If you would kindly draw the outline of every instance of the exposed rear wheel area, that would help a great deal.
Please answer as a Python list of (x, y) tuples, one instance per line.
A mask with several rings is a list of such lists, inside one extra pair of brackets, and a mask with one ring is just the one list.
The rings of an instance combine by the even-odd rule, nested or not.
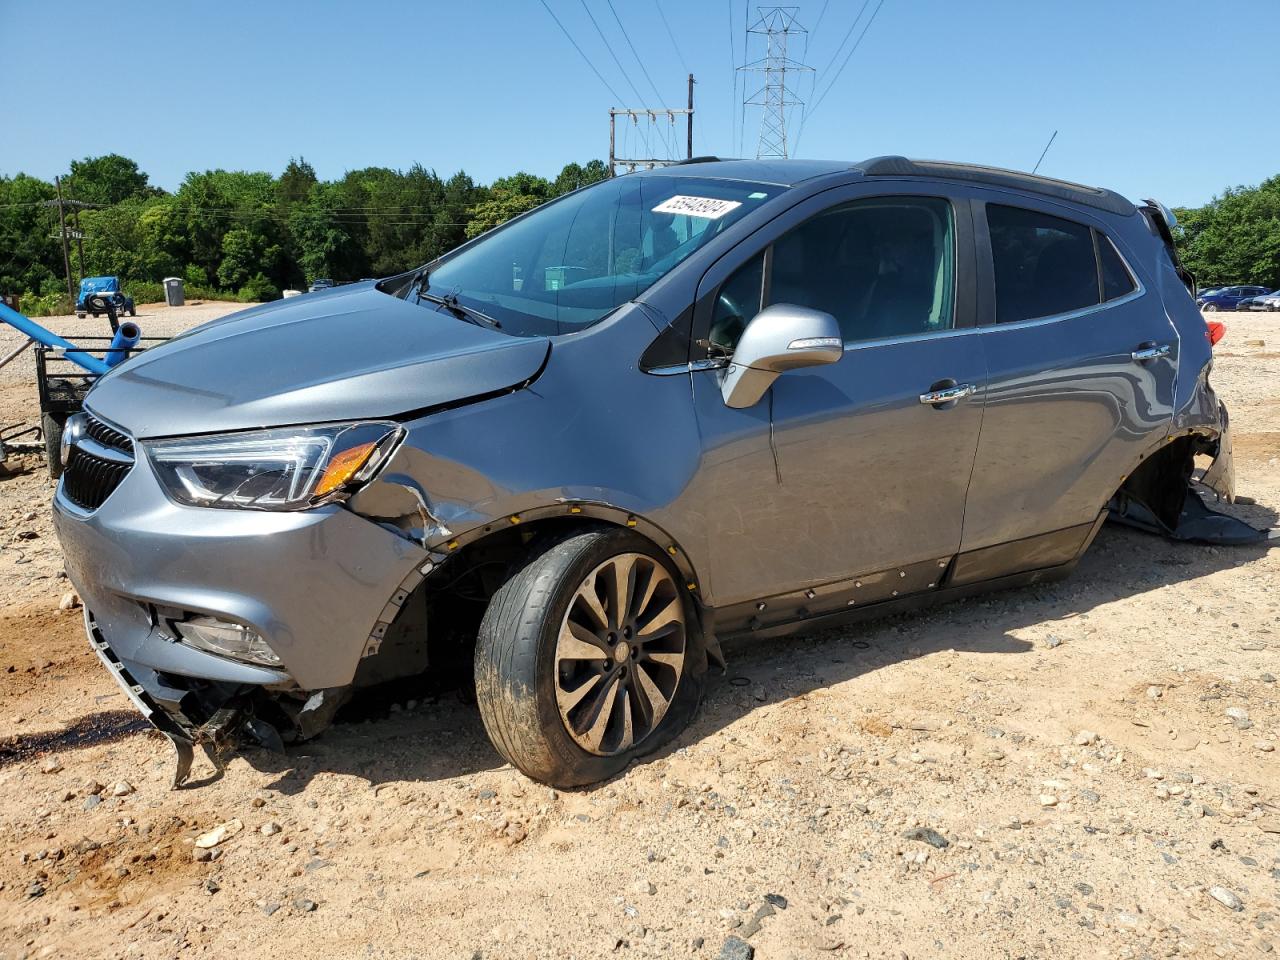
[(554, 786), (567, 787), (595, 782), (619, 772), (633, 759), (658, 748), (687, 725), (701, 696), (705, 657), (694, 607), (677, 571), (652, 543), (628, 529), (606, 527), (576, 531), (533, 551), (494, 594), (480, 626), (475, 653), (476, 695), (486, 730), (500, 754), (525, 774)]

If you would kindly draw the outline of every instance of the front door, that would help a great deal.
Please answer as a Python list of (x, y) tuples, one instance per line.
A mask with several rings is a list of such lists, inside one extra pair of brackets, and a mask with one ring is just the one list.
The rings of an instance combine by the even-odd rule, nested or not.
[(826, 311), (839, 321), (846, 345), (843, 359), (832, 365), (783, 373), (755, 411), (724, 412), (713, 376), (695, 375), (695, 397), (700, 419), (716, 423), (751, 417), (772, 430), (768, 445), (740, 433), (738, 442), (719, 447), (728, 464), (725, 487), (737, 493), (719, 507), (742, 518), (740, 535), (713, 544), (717, 604), (759, 600), (804, 590), (803, 613), (813, 614), (856, 601), (846, 588), (864, 582), (866, 602), (930, 588), (961, 543), (966, 491), (979, 439), (986, 375), (978, 331), (972, 327), (973, 294), (969, 210), (936, 195), (874, 195), (864, 186), (814, 209), (740, 266), (716, 291), (709, 339), (730, 352), (744, 325), (763, 304), (789, 303)]

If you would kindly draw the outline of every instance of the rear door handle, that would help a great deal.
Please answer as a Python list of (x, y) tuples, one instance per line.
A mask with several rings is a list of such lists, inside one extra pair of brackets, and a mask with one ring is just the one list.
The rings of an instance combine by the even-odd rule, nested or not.
[(1169, 355), (1171, 348), (1169, 344), (1162, 344), (1148, 343), (1140, 346), (1131, 353), (1132, 360), (1136, 362), (1146, 362), (1152, 360), (1163, 358)]
[(937, 406), (959, 400), (972, 395), (977, 390), (973, 384), (955, 384), (955, 385), (933, 389), (919, 396), (919, 403)]

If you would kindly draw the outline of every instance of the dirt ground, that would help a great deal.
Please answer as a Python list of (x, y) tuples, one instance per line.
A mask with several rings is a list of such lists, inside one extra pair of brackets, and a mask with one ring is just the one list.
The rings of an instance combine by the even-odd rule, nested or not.
[[(1262, 957), (1280, 946), (1280, 689), (1280, 549), (1182, 546), (1108, 525), (1072, 579), (840, 630), (777, 641), (729, 644), (729, 673), (712, 681), (704, 710), (673, 748), (597, 788), (558, 793), (529, 781), (501, 762), (487, 743), (475, 708), (451, 692), (368, 701), (322, 737), (280, 759), (259, 750), (233, 760), (224, 779), (176, 793), (167, 789), (173, 756), (164, 739), (146, 729), (85, 644), (79, 612), (58, 609), (67, 590), (47, 509), (51, 489), (34, 457), (29, 472), (0, 482), (0, 957), (459, 957), (746, 956), (734, 936), (765, 957)], [(1241, 517), (1270, 526), (1280, 505), (1280, 315), (1228, 316), (1213, 380), (1233, 411)], [(32, 417), (36, 397), (29, 370), (0, 377), (0, 423)], [(145, 332), (170, 332), (223, 306), (139, 316)], [(207, 850), (192, 841), (224, 822), (228, 838)]]

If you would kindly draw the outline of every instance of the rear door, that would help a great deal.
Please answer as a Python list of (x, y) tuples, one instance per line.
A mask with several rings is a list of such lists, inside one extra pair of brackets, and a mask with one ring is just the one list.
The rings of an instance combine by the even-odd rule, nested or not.
[[(764, 485), (759, 461), (734, 455), (724, 486), (741, 492), (722, 509), (744, 519), (740, 535), (715, 543), (717, 597), (723, 601), (763, 598), (811, 587), (798, 602), (807, 614), (931, 588), (960, 544), (966, 493), (981, 426), (985, 368), (974, 319), (973, 242), (968, 204), (943, 189), (914, 183), (895, 192), (881, 182), (833, 190), (801, 206), (776, 227), (771, 244), (744, 260), (710, 296), (709, 338), (720, 350), (731, 351), (744, 325), (763, 304), (789, 303), (830, 312), (839, 321), (845, 341), (844, 357), (834, 365), (790, 371), (779, 376), (761, 404), (771, 431), (774, 458)], [(714, 378), (695, 377), (695, 403), (706, 424), (751, 412), (724, 413)], [(846, 597), (833, 585), (857, 578), (860, 589)], [(761, 619), (784, 616), (785, 603), (770, 604)]]
[(980, 262), (985, 278), (978, 313), (989, 379), (982, 432), (967, 503), (963, 542), (956, 580), (982, 579), (1031, 567), (1048, 567), (1072, 558), (1125, 474), (1167, 434), (1173, 408), (1178, 339), (1161, 303), (1102, 222), (1072, 208), (1015, 195), (983, 190), (974, 210)]

